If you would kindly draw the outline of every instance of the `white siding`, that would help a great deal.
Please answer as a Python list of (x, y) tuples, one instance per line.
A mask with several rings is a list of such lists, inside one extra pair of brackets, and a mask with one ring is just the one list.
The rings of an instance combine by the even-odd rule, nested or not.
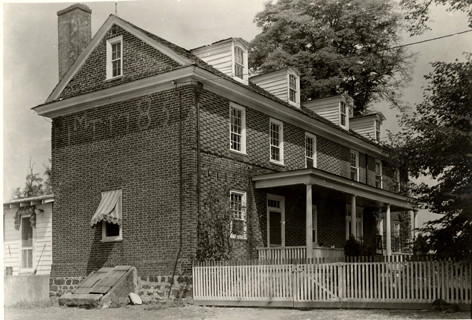
[(350, 119), (350, 128), (356, 132), (367, 138), (374, 140), (375, 140), (375, 117), (362, 117), (364, 118), (360, 118)]
[(229, 41), (223, 43), (205, 47), (196, 49), (192, 52), (195, 54), (201, 59), (213, 67), (231, 77), (233, 76), (232, 71), (232, 43)]
[[(36, 205), (36, 208), (44, 210), (45, 211), (36, 215), (36, 226), (34, 230), (33, 251), (33, 269), (37, 268), (37, 274), (49, 274), (51, 269), (52, 259), (52, 203), (48, 203), (48, 204)], [(4, 267), (13, 267), (13, 275), (19, 275), (21, 263), (20, 256), (20, 230), (16, 230), (14, 227), (14, 217), (18, 209), (16, 208), (9, 209), (4, 209), (5, 218), (4, 233), (5, 240), (4, 243)], [(44, 248), (42, 256), (40, 255)]]
[(258, 77), (253, 78), (252, 77), (250, 81), (254, 83), (284, 101), (288, 101), (288, 91), (287, 72), (275, 72), (270, 74)]
[(321, 116), (332, 122), (337, 125), (339, 125), (339, 108), (340, 98), (336, 98), (332, 99), (328, 98), (329, 99), (324, 99), (309, 101), (303, 104), (304, 106)]

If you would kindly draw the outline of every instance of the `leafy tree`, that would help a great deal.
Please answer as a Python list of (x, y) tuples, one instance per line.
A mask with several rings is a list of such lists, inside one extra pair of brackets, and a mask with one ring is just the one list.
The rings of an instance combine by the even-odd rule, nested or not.
[(48, 178), (43, 186), (43, 178), (41, 178), (39, 173), (34, 173), (34, 165), (30, 158), (27, 170), (27, 174), (25, 178), (25, 184), (23, 190), (19, 187), (12, 190), (12, 199), (20, 199), (33, 197), (52, 193), (51, 182), (51, 171), (50, 166), (42, 165), (46, 168), (45, 174)]
[(402, 88), (410, 79), (410, 66), (412, 55), (403, 47), (391, 48), (399, 44), (400, 39), (398, 35), (402, 27), (402, 18), (390, 0), (354, 0), (348, 1), (326, 0), (279, 0), (274, 4), (270, 2), (266, 4), (264, 10), (256, 15), (255, 22), (262, 32), (251, 41), (250, 46), (249, 64), (253, 72), (270, 72), (289, 66), (296, 67), (301, 73), (302, 100), (315, 99), (340, 94), (346, 92), (353, 98), (357, 109), (355, 113), (362, 113), (371, 102), (387, 99), (393, 103), (397, 103), (399, 96), (398, 89)]
[(437, 184), (430, 186), (423, 183), (417, 186), (414, 191), (423, 202), (427, 204), (429, 210), (442, 216), (438, 219), (427, 223), (423, 229), (425, 233), (424, 237), (431, 251), (442, 258), (451, 257), (458, 259), (466, 259), (472, 246), (471, 240), (472, 202), (472, 67), (471, 55), (467, 54), (465, 62), (457, 62), (450, 63), (438, 62), (432, 63), (434, 71), (425, 77), (430, 82), (424, 93), (423, 102), (416, 106), (416, 111), (409, 115), (405, 115), (402, 121), (404, 132), (399, 134), (400, 153), (407, 163), (412, 177), (428, 176), (436, 180)]
[(429, 30), (427, 23), (429, 19), (429, 9), (432, 4), (441, 5), (449, 5), (448, 11), (457, 10), (468, 12), (469, 20), (469, 26), (472, 27), (472, 0), (401, 0), (400, 4), (406, 12), (405, 18), (409, 23), (408, 30), (411, 35), (417, 35), (422, 33), (426, 30)]
[(49, 165), (47, 165), (43, 164), (43, 168), (45, 169), (44, 174), (46, 176), (46, 180), (44, 182), (44, 194), (52, 194), (52, 174), (51, 163), (51, 159), (49, 159)]

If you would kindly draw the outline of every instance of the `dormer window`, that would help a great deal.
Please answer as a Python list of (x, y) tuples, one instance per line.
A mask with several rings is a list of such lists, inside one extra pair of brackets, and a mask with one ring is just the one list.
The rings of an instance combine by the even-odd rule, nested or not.
[(106, 69), (107, 75), (106, 79), (111, 79), (123, 76), (123, 71), (122, 67), (123, 63), (122, 36), (120, 36), (112, 39), (107, 40), (107, 64)]
[(381, 121), (377, 120), (375, 122), (375, 133), (376, 141), (379, 142), (380, 142), (380, 122)]
[(341, 103), (340, 101), (340, 125), (344, 127), (348, 126), (347, 125), (347, 110), (346, 103), (342, 101)]
[(290, 74), (289, 77), (289, 100), (295, 103), (297, 102), (297, 80), (295, 76), (296, 75)]
[(239, 78), (242, 79), (244, 79), (244, 52), (242, 48), (240, 47), (235, 47), (234, 52), (235, 61), (234, 68), (234, 75)]

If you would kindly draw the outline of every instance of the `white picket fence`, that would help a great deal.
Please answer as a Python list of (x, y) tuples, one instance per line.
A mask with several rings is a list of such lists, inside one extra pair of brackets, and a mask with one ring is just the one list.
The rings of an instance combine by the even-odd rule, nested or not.
[(296, 306), (299, 302), (306, 306), (311, 302), (338, 302), (342, 301), (361, 302), (360, 308), (366, 303), (385, 302), (420, 303), (430, 303), (439, 297), (450, 303), (470, 305), (472, 301), (471, 296), (471, 266), (450, 261), (412, 261), (390, 262), (357, 262), (317, 263), (263, 264), (259, 261), (212, 263), (198, 263), (193, 266), (194, 298), (195, 304), (209, 304), (213, 301), (222, 304), (236, 302), (240, 305), (255, 305), (251, 302), (266, 302), (268, 306)]

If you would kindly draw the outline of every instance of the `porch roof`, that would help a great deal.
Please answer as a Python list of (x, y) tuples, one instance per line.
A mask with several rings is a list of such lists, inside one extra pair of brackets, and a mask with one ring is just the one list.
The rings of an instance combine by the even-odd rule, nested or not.
[(303, 184), (308, 185), (314, 185), (342, 192), (348, 194), (356, 195), (356, 196), (390, 205), (395, 207), (399, 210), (418, 210), (419, 201), (413, 198), (384, 190), (358, 182), (342, 177), (314, 168), (303, 169), (265, 174), (253, 177), (256, 189), (270, 188), (287, 186)]

